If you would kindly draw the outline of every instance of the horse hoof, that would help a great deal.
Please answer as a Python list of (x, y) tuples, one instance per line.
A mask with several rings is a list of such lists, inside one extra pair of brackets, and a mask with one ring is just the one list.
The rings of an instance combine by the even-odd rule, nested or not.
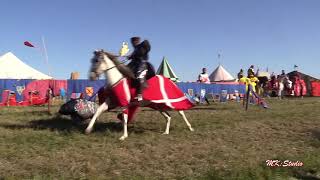
[(86, 129), (85, 132), (86, 135), (90, 134), (92, 130), (90, 129)]
[(125, 136), (123, 136), (118, 139), (122, 141), (123, 141), (128, 137)]
[(168, 132), (164, 132), (163, 135), (168, 135), (170, 133)]
[(193, 132), (195, 130), (193, 128), (189, 128), (191, 129), (189, 130)]

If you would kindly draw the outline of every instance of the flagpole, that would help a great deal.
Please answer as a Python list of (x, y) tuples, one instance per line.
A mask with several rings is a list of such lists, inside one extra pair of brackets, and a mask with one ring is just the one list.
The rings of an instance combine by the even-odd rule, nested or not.
[(42, 40), (44, 53), (45, 59), (47, 65), (48, 71), (49, 76), (51, 76), (49, 64), (48, 60), (48, 56), (46, 47), (45, 43), (44, 36), (41, 37)]

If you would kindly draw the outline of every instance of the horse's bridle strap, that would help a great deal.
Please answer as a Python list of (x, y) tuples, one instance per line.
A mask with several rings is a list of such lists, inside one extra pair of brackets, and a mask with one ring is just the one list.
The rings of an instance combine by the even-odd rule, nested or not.
[[(107, 71), (117, 67), (119, 65), (115, 65), (115, 66), (109, 68), (104, 71)], [(127, 62), (128, 61), (130, 61), (128, 59), (118, 64), (123, 64)]]

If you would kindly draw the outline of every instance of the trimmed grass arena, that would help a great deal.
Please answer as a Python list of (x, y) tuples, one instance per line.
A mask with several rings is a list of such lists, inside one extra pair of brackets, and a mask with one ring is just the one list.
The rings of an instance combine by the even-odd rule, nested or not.
[[(185, 113), (195, 130), (191, 133), (177, 112), (169, 112), (172, 116), (170, 135), (162, 135), (167, 122), (159, 112), (148, 109), (140, 109), (134, 123), (129, 125), (129, 137), (124, 141), (118, 140), (122, 133), (122, 127), (116, 119), (117, 112), (104, 113), (100, 119), (95, 125), (94, 131), (89, 136), (83, 133), (86, 126), (73, 124), (69, 116), (59, 116), (57, 113), (59, 106), (53, 106), (51, 116), (46, 111), (46, 107), (6, 107), (0, 109), (0, 179), (229, 179), (301, 179), (320, 178), (320, 98), (301, 98), (281, 100), (275, 99), (266, 100), (271, 109), (266, 109), (253, 105), (249, 106), (249, 111), (245, 111), (241, 103), (231, 102), (197, 106)], [(286, 160), (303, 162), (303, 166), (297, 167), (267, 166), (266, 160), (278, 160), (282, 162)]]

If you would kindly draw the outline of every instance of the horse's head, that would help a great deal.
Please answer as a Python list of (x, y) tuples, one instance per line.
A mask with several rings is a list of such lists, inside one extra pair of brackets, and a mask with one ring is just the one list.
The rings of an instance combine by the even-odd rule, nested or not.
[(134, 78), (134, 75), (131, 70), (117, 60), (117, 56), (114, 55), (103, 50), (98, 50), (94, 51), (94, 56), (91, 60), (90, 77), (91, 80), (95, 80), (103, 73), (111, 69), (115, 69), (119, 70), (122, 74), (130, 78)]
[(108, 67), (105, 59), (106, 57), (103, 50), (96, 50), (95, 52), (94, 50), (94, 55), (92, 59), (91, 60), (91, 64), (89, 77), (91, 80), (95, 80), (104, 72), (108, 69)]

